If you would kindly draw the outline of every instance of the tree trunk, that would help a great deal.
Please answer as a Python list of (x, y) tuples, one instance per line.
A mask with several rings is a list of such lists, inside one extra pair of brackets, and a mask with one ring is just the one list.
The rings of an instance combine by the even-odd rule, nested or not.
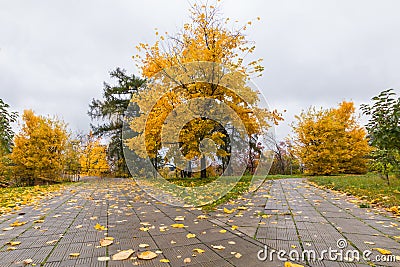
[(192, 162), (190, 161), (188, 161), (188, 163), (187, 167), (188, 165), (187, 170), (187, 177), (190, 178), (192, 177)]
[(207, 176), (206, 164), (206, 160), (205, 156), (202, 156), (201, 161), (201, 178), (206, 178)]

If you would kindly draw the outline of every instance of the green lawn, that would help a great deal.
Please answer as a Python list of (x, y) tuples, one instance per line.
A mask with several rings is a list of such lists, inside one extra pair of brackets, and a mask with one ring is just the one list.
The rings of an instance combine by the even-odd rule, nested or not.
[[(372, 174), (368, 174), (366, 175), (354, 175), (332, 176), (317, 176), (308, 178), (309, 181), (323, 187), (339, 191), (359, 197), (367, 203), (372, 204), (378, 204), (384, 207), (400, 206), (400, 179), (396, 179), (393, 175), (390, 180), (391, 184), (389, 187), (386, 183), (387, 182), (378, 176), (380, 175)], [(367, 207), (370, 205), (364, 204), (363, 207)]]
[[(230, 191), (224, 196), (213, 203), (202, 206), (203, 210), (207, 211), (214, 210), (218, 206), (227, 202), (231, 200), (236, 199), (248, 191), (249, 186), (251, 182), (252, 176), (250, 175), (246, 175), (241, 178), (238, 183), (234, 186), (232, 190)], [(173, 179), (169, 179), (169, 181), (177, 185), (187, 187), (195, 187), (203, 185), (211, 182), (217, 179), (216, 177), (210, 177), (206, 178), (195, 178)], [(271, 176), (267, 176), (266, 180), (280, 179), (287, 178), (296, 177), (300, 176), (278, 175), (273, 175)]]

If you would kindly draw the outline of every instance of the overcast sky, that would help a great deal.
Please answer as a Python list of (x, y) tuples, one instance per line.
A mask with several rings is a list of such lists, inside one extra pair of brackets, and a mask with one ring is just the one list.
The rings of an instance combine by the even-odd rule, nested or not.
[[(88, 131), (90, 120), (87, 115), (88, 105), (92, 98), (101, 98), (103, 81), (109, 81), (109, 72), (119, 66), (137, 74), (132, 57), (136, 52), (135, 46), (140, 42), (154, 43), (154, 28), (172, 33), (178, 31), (188, 19), (189, 2), (185, 0), (156, 0), (142, 1), (130, 0), (56, 1), (52, 0), (18, 1), (0, 1), (0, 98), (21, 114), (24, 109), (32, 108), (38, 114), (60, 116), (73, 131), (79, 130)], [(343, 100), (353, 100), (357, 105), (364, 103), (384, 89), (394, 88), (398, 94), (400, 90), (400, 0), (251, 0), (224, 0), (222, 4), (222, 13), (226, 16), (244, 23), (259, 16), (261, 21), (254, 23), (248, 33), (248, 38), (257, 42), (255, 56), (264, 58), (265, 73), (255, 81), (267, 98), (271, 108), (286, 109), (285, 120), (277, 129), (278, 137), (284, 137), (289, 131), (288, 124), (293, 120), (293, 116), (311, 105), (327, 107), (333, 107)]]

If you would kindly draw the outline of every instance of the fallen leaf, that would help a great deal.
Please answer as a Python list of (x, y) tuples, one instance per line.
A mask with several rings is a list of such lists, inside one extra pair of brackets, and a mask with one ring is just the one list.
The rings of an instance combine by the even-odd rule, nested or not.
[(197, 219), (205, 219), (209, 218), (205, 215), (201, 215), (197, 216)]
[(46, 244), (51, 244), (49, 245), (54, 244), (58, 242), (58, 240), (50, 240), (52, 241), (47, 241)]
[(141, 248), (146, 248), (150, 246), (147, 244), (139, 244), (140, 249)]
[(187, 234), (186, 236), (188, 239), (196, 237), (196, 235), (191, 233)]
[(184, 261), (184, 263), (190, 263), (191, 262), (191, 258), (185, 258)]
[(101, 239), (100, 242), (100, 246), (105, 247), (110, 245), (113, 244), (113, 240), (108, 239), (104, 238), (105, 239)]
[(15, 223), (10, 224), (11, 227), (16, 227), (21, 226), (26, 224), (26, 222), (21, 222), (17, 220), (18, 221), (13, 222)]
[(15, 250), (17, 249), (14, 247), (8, 247), (7, 249), (8, 251)]
[(374, 248), (371, 250), (375, 250), (377, 251), (383, 255), (390, 255), (393, 253), (390, 251), (385, 249), (379, 248)]
[(94, 226), (94, 229), (99, 230), (99, 231), (106, 230), (106, 227), (101, 225), (98, 223)]
[(128, 250), (124, 250), (117, 253), (112, 256), (112, 260), (125, 260), (129, 258), (134, 252), (133, 248)]
[(233, 245), (237, 243), (234, 241), (228, 241), (228, 245), (229, 244)]
[(284, 265), (284, 267), (305, 267), (302, 265), (293, 263), (286, 261)]
[(235, 210), (236, 209), (232, 209), (230, 210), (225, 207), (224, 206), (223, 212), (224, 210), (224, 213), (230, 214), (234, 212)]
[(74, 228), (78, 229), (84, 227), (82, 226), (84, 225), (79, 225)]
[(375, 245), (375, 243), (373, 242), (368, 241), (364, 241), (365, 244), (371, 245)]
[(9, 231), (15, 228), (13, 227), (6, 227), (8, 228), (4, 228), (3, 231)]
[(172, 224), (171, 227), (176, 228), (183, 228), (186, 226), (183, 224)]
[(19, 241), (11, 241), (7, 243), (10, 244), (8, 245), (15, 246), (20, 245), (22, 243)]
[(28, 265), (34, 262), (33, 261), (32, 259), (26, 259), (21, 262), (25, 265)]
[(70, 253), (69, 256), (72, 257), (79, 257), (80, 255), (80, 253)]
[(223, 229), (218, 232), (220, 233), (226, 233), (228, 231), (224, 229)]
[(294, 249), (298, 247), (295, 245), (291, 245), (291, 249), (292, 247)]
[(223, 250), (226, 248), (224, 246), (220, 245), (212, 245), (211, 244), (212, 248), (219, 250)]
[(108, 261), (110, 260), (110, 257), (104, 256), (102, 257), (98, 257), (97, 260), (101, 262)]
[(194, 250), (193, 248), (193, 252), (197, 252), (197, 253), (201, 254), (205, 252), (205, 250), (199, 248), (195, 248)]
[(171, 262), (167, 259), (160, 259), (160, 262), (163, 263), (168, 263)]
[(242, 254), (238, 253), (235, 253), (234, 257), (235, 255), (235, 258), (239, 258), (238, 259), (242, 257)]
[(174, 220), (177, 221), (184, 221), (185, 219), (185, 217), (183, 216), (176, 216)]
[(145, 231), (149, 231), (149, 228), (147, 227), (140, 227), (139, 230), (147, 232)]
[(36, 220), (32, 223), (43, 223), (45, 221), (43, 220)]
[(151, 251), (147, 251), (143, 252), (137, 255), (137, 256), (139, 259), (150, 260), (156, 258), (158, 255), (155, 253)]
[(231, 228), (231, 230), (235, 230), (239, 228), (237, 225), (232, 225)]
[(246, 210), (249, 208), (245, 206), (240, 206), (236, 208), (239, 210)]

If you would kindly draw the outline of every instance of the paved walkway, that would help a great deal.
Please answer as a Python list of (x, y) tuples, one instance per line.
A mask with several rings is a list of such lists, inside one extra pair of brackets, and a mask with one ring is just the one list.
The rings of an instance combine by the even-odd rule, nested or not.
[[(222, 206), (215, 212), (204, 214), (200, 209), (187, 209), (172, 207), (158, 202), (150, 198), (129, 180), (112, 179), (100, 181), (90, 180), (82, 185), (76, 185), (33, 207), (25, 207), (17, 214), (11, 214), (0, 217), (0, 266), (24, 266), (24, 260), (32, 265), (42, 266), (205, 266), (284, 266), (274, 253), (272, 261), (259, 259), (257, 255), (264, 257), (274, 250), (284, 250), (293, 257), (306, 251), (315, 251), (318, 255), (329, 248), (338, 249), (337, 241), (341, 239), (340, 245), (347, 245), (342, 251), (354, 250), (361, 253), (365, 250), (372, 250), (371, 260), (382, 254), (372, 248), (382, 248), (390, 251), (395, 255), (400, 255), (400, 223), (398, 218), (391, 218), (390, 214), (376, 210), (359, 208), (355, 199), (308, 185), (303, 179), (291, 179), (268, 181), (254, 194), (250, 194)], [(316, 261), (299, 258), (298, 262), (305, 266), (368, 266), (372, 263), (362, 259), (356, 263), (348, 262), (353, 257), (344, 255), (337, 263), (324, 254), (325, 261)], [(122, 250), (135, 249), (130, 259), (122, 261), (101, 261)], [(138, 259), (137, 255), (145, 251), (151, 251), (157, 254), (156, 258), (149, 260)], [(113, 244), (102, 248), (99, 242), (107, 236), (113, 238)], [(374, 263), (378, 266), (400, 266), (399, 262)], [(11, 229), (10, 224), (17, 222), (27, 222)]]

